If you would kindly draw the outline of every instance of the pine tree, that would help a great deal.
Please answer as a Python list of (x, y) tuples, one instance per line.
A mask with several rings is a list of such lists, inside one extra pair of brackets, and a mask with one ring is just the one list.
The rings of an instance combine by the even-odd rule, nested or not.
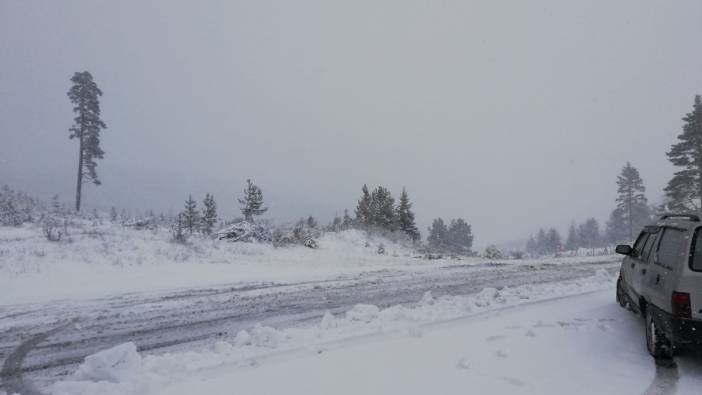
[(561, 241), (561, 236), (555, 228), (550, 228), (546, 235), (546, 249), (549, 254), (557, 255), (560, 252), (562, 244)]
[(307, 217), (306, 224), (306, 225), (308, 228), (315, 229), (318, 227), (318, 223), (315, 218), (311, 215)]
[(382, 229), (393, 231), (395, 230), (397, 221), (395, 207), (395, 202), (390, 192), (386, 187), (378, 186), (371, 194), (371, 203), (370, 207), (371, 213), (371, 219), (370, 223)]
[(572, 221), (569, 227), (565, 245), (565, 249), (569, 251), (576, 251), (580, 247), (580, 243), (578, 238), (578, 234), (576, 226)]
[(452, 219), (448, 228), (447, 235), (447, 239), (448, 243), (454, 251), (462, 253), (470, 253), (473, 242), (473, 237), (471, 227), (466, 221), (460, 218)]
[(364, 184), (362, 188), (362, 195), (358, 202), (355, 210), (356, 222), (360, 225), (368, 226), (372, 225), (371, 199), (370, 193), (366, 184)]
[[(609, 219), (615, 221), (621, 217), (624, 221), (624, 225), (627, 231), (628, 240), (632, 240), (634, 235), (634, 231), (639, 229), (645, 225), (650, 221), (650, 214), (647, 200), (645, 196), (645, 189), (643, 182), (637, 169), (627, 162), (617, 180), (617, 190), (618, 196), (616, 200), (618, 212)], [(623, 225), (614, 223), (612, 225), (613, 229), (619, 228)]]
[(217, 222), (217, 212), (216, 203), (213, 195), (207, 193), (203, 201), (202, 226), (202, 232), (208, 235), (212, 233)]
[(79, 151), (76, 194), (75, 210), (80, 212), (82, 186), (84, 182), (92, 182), (96, 185), (100, 185), (96, 170), (97, 164), (95, 160), (103, 158), (104, 152), (100, 147), (100, 130), (106, 128), (106, 124), (100, 119), (100, 108), (99, 97), (102, 96), (102, 92), (93, 80), (92, 76), (88, 71), (75, 73), (71, 80), (73, 85), (67, 94), (71, 102), (75, 105), (73, 110), (77, 115), (74, 119), (74, 125), (69, 129), (71, 139), (76, 138), (79, 143)]
[(348, 212), (348, 209), (344, 209), (344, 215), (342, 221), (342, 227), (345, 229), (350, 229), (353, 225), (353, 220), (350, 216)]
[(409, 200), (409, 196), (405, 188), (403, 188), (396, 214), (397, 217), (398, 229), (406, 234), (414, 241), (418, 241), (421, 236), (415, 222), (415, 216), (411, 209), (412, 205)]
[(237, 199), (241, 206), (241, 211), (246, 221), (253, 221), (255, 216), (259, 216), (265, 213), (269, 209), (263, 206), (263, 195), (262, 190), (249, 179), (247, 179), (247, 187), (244, 191), (244, 195), (243, 199)]
[(445, 223), (442, 218), (437, 218), (432, 222), (432, 226), (428, 228), (429, 234), (427, 240), (430, 246), (435, 249), (441, 249), (445, 248), (447, 243), (448, 237), (448, 229)]
[(118, 214), (116, 208), (113, 206), (110, 211), (110, 220), (113, 222), (117, 222), (118, 218)]
[(632, 240), (629, 227), (627, 225), (627, 220), (623, 209), (616, 207), (611, 213), (606, 225), (606, 238), (609, 243), (617, 244), (618, 243)]
[(538, 250), (536, 241), (533, 235), (531, 235), (528, 240), (525, 248), (526, 252), (532, 255), (534, 255), (538, 254)]
[(548, 241), (547, 237), (546, 232), (542, 227), (538, 232), (537, 234), (536, 241), (536, 246), (537, 254), (540, 255), (546, 255), (548, 252)]
[(698, 210), (702, 209), (702, 97), (698, 95), (694, 98), (693, 110), (684, 117), (683, 133), (678, 136), (678, 142), (672, 146), (667, 155), (672, 164), (680, 168), (669, 182), (665, 189), (666, 195), (670, 201), (670, 208), (675, 211)]
[(185, 203), (185, 209), (181, 216), (184, 228), (188, 230), (191, 235), (194, 231), (198, 230), (198, 226), (200, 222), (200, 214), (196, 207), (196, 202), (190, 194), (188, 199)]
[(583, 247), (589, 248), (593, 249), (593, 254), (595, 248), (600, 246), (602, 238), (600, 232), (599, 224), (594, 218), (590, 218), (583, 224), (579, 225), (579, 236), (582, 242)]

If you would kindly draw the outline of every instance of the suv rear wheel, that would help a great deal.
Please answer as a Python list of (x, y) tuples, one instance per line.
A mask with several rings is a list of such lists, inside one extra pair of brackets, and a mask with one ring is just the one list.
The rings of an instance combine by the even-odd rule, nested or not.
[(670, 359), (673, 355), (673, 350), (671, 342), (667, 335), (656, 323), (649, 309), (645, 309), (645, 319), (646, 341), (649, 353), (656, 359)]

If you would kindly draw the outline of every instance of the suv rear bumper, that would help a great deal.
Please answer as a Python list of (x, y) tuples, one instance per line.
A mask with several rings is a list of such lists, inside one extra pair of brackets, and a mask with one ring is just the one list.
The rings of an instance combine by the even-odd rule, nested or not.
[(678, 317), (662, 310), (653, 305), (648, 305), (647, 308), (651, 309), (657, 324), (668, 334), (673, 342), (677, 346), (683, 346), (702, 347), (702, 320), (683, 318)]

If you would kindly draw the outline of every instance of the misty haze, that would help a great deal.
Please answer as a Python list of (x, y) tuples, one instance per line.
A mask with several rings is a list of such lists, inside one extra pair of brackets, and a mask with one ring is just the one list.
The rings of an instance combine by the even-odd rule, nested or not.
[(697, 394), (702, 377), (702, 281), (702, 158), (702, 1), (394, 1), (37, 1), (0, 0), (0, 395), (155, 394), (456, 394)]

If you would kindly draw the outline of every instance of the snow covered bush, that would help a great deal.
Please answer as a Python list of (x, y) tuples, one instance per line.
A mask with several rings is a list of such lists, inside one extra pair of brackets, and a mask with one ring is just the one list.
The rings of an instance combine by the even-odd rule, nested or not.
[(217, 238), (220, 240), (226, 240), (234, 242), (270, 242), (272, 239), (271, 232), (266, 227), (261, 224), (251, 221), (244, 220), (230, 225), (216, 232)]
[(483, 254), (485, 258), (490, 259), (499, 259), (503, 258), (502, 252), (494, 245), (489, 245), (485, 250), (484, 254)]

